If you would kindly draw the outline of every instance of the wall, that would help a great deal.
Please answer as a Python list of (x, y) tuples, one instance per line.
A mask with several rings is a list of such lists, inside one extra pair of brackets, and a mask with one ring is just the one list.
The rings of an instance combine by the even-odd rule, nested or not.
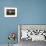
[[(46, 24), (46, 0), (0, 0), (0, 44), (7, 44), (8, 42), (8, 41), (7, 37), (10, 32), (16, 32), (17, 35), (18, 30), (17, 29), (17, 25), (20, 24)], [(4, 7), (17, 7), (18, 11), (18, 17), (16, 18), (5, 18), (4, 15)], [(17, 44), (17, 40), (16, 38), (16, 42)]]

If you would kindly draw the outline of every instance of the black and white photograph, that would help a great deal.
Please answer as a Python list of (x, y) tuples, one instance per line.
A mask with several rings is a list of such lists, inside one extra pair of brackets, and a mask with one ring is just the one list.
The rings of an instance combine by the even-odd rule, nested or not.
[[(30, 45), (36, 43), (46, 42), (46, 25), (36, 25), (24, 24), (20, 25), (22, 24), (18, 25), (18, 40), (20, 44), (20, 46), (32, 46)], [(27, 45), (27, 44), (28, 44), (29, 45)]]

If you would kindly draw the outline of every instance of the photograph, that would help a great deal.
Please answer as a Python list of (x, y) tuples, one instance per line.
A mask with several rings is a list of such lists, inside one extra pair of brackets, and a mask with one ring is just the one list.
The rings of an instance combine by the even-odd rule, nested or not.
[(35, 43), (37, 44), (38, 43), (45, 42), (46, 40), (46, 25), (38, 25), (26, 24), (19, 24), (18, 27), (18, 41), (20, 46), (30, 46)]
[(15, 9), (7, 9), (6, 14), (11, 16), (14, 15), (15, 15)]
[(5, 7), (4, 10), (4, 16), (7, 17), (17, 17), (17, 8), (13, 7)]

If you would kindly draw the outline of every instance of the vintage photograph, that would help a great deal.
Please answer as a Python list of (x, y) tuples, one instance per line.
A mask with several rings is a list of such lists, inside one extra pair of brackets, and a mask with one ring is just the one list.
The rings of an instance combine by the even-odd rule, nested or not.
[(18, 25), (18, 37), (19, 45), (22, 46), (30, 46), (35, 43), (37, 43), (46, 42), (46, 25), (36, 25), (24, 24), (20, 25), (22, 24)]

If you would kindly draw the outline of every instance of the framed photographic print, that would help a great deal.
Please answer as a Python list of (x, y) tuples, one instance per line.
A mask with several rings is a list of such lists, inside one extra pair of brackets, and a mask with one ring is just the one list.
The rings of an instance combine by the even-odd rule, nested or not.
[(5, 7), (4, 10), (4, 17), (17, 17), (17, 8), (13, 7)]
[(18, 25), (18, 42), (22, 42), (20, 41), (24, 40), (28, 41), (26, 40), (37, 41), (46, 41), (46, 25), (42, 24), (44, 25), (40, 24), (42, 25), (37, 24), (33, 25), (35, 24), (22, 24)]

